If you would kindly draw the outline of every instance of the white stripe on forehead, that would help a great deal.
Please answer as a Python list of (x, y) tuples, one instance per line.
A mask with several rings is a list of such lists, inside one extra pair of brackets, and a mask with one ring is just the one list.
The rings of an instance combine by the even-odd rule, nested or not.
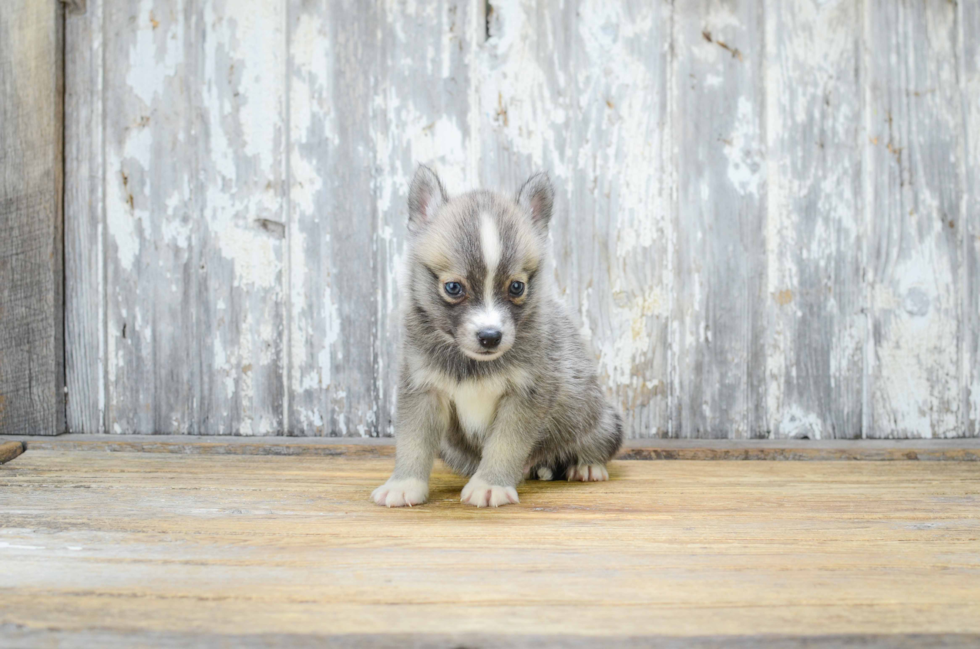
[(485, 264), (489, 273), (494, 274), (501, 258), (501, 241), (497, 227), (491, 216), (487, 214), (481, 214), (480, 221), (480, 232), (481, 246)]
[(487, 272), (484, 284), (484, 304), (488, 309), (493, 303), (494, 278), (501, 258), (501, 242), (498, 229), (492, 217), (486, 214), (481, 214), (480, 221), (480, 233), (481, 247)]

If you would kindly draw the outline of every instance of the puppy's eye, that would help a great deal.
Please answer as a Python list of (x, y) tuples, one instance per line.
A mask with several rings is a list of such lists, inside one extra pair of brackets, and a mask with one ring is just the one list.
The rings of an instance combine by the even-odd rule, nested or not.
[(518, 281), (513, 281), (509, 287), (509, 293), (511, 297), (519, 297), (524, 294), (525, 288), (525, 283)]
[(460, 282), (451, 281), (444, 284), (444, 289), (449, 297), (457, 297), (461, 296), (463, 292), (463, 288)]

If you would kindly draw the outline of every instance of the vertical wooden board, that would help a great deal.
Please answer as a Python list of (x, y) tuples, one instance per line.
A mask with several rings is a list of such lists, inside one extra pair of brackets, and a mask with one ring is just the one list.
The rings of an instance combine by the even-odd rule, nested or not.
[(868, 1), (865, 18), (866, 120), (868, 132), (867, 152), (868, 262), (874, 349), (870, 371), (870, 419), (865, 431), (868, 437), (950, 437), (960, 434), (959, 327), (960, 306), (961, 237), (964, 227), (960, 165), (962, 161), (962, 115), (957, 76), (956, 4), (936, 0), (928, 2)]
[(104, 233), (103, 159), (102, 0), (87, 0), (85, 11), (68, 10), (65, 19), (65, 192), (64, 203), (65, 225), (65, 354), (67, 393), (66, 414), (68, 431), (74, 433), (103, 433), (105, 408), (105, 302), (103, 237)]
[(398, 279), (402, 277), (407, 233), (407, 193), (417, 165), (425, 164), (435, 169), (451, 194), (475, 187), (478, 183), (476, 169), (478, 143), (472, 140), (470, 126), (471, 105), (470, 66), (476, 49), (485, 39), (482, 3), (475, 0), (439, 0), (425, 3), (384, 2), (376, 86), (372, 100), (375, 111), (371, 131), (376, 177), (373, 192), (378, 222), (375, 234), (377, 345), (375, 374), (378, 385), (378, 409), (375, 427), (369, 434), (389, 435), (394, 432), (392, 417), (396, 396), (398, 372), (398, 350), (401, 338)]
[[(201, 394), (193, 396), (201, 405), (200, 431), (215, 434), (273, 434), (283, 430), (283, 334), (285, 305), (282, 287), (285, 228), (285, 105), (285, 0), (210, 0), (199, 3), (201, 33), (196, 38), (201, 58), (194, 90), (200, 93), (197, 188), (201, 212), (196, 244), (201, 251), (201, 267), (191, 271), (195, 279), (201, 343)], [(171, 245), (179, 247), (187, 241), (183, 230), (176, 232)]]
[(283, 55), (285, 48), (279, 4), (210, 3), (187, 0), (144, 0), (138, 3), (108, 2), (105, 9), (105, 170), (108, 428), (109, 432), (245, 434), (276, 432), (282, 428), (281, 342), (283, 313), (281, 283), (283, 223)]
[(371, 136), (376, 94), (381, 14), (377, 5), (344, 0), (316, 3), (292, 0), (289, 5), (289, 237), (288, 432), (346, 436), (374, 434), (379, 420), (378, 389), (374, 375), (378, 364), (378, 292), (375, 250), (378, 220), (375, 198), (375, 151)]
[(963, 300), (961, 330), (962, 345), (961, 366), (962, 383), (961, 388), (961, 431), (964, 436), (980, 437), (980, 2), (959, 2), (959, 40), (961, 44), (961, 100), (963, 109), (965, 136), (964, 166), (966, 207), (963, 216), (963, 272), (965, 276), (962, 286)]
[(600, 377), (624, 416), (630, 437), (667, 436), (668, 327), (671, 289), (670, 260), (672, 175), (669, 162), (670, 133), (667, 93), (670, 4), (640, 2), (603, 3), (584, 0), (567, 5), (561, 2), (490, 2), (490, 37), (480, 55), (480, 69), (472, 75), (481, 110), (473, 126), (481, 131), (481, 184), (513, 193), (530, 174), (541, 169), (550, 173), (556, 192), (556, 210), (551, 229), (557, 291), (596, 355)]
[(196, 152), (200, 133), (200, 94), (197, 71), (200, 59), (200, 18), (190, 0), (140, 0), (133, 3), (109, 0), (103, 5), (104, 91), (104, 163), (106, 311), (106, 429), (113, 433), (201, 432), (205, 413), (200, 402), (202, 373), (207, 369), (200, 337), (200, 275), (205, 259), (201, 245), (201, 199)]
[(672, 89), (677, 193), (674, 321), (672, 325), (672, 434), (682, 437), (729, 437), (738, 439), (767, 436), (765, 381), (766, 274), (765, 245), (766, 218), (765, 97), (762, 78), (765, 52), (761, 2), (754, 0), (710, 1), (676, 3), (673, 24), (673, 78)]
[(765, 3), (767, 184), (766, 221), (767, 294), (765, 298), (768, 317), (766, 354), (768, 422), (773, 437), (848, 438), (861, 437), (864, 357), (866, 325), (862, 276), (861, 161), (861, 93), (859, 71), (862, 16), (857, 2), (828, 3), (806, 0), (790, 4), (770, 0)]
[(59, 3), (30, 0), (8, 0), (0, 12), (0, 234), (0, 434), (58, 434), (64, 431), (64, 391), (62, 199), (63, 14)]

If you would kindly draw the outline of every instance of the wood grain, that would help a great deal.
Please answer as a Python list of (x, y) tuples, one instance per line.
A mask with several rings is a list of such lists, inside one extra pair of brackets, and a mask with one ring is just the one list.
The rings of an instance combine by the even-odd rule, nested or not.
[(68, 18), (68, 290), (66, 319), (69, 429), (90, 432), (390, 436), (398, 353), (398, 278), (405, 251), (405, 193), (416, 163), (434, 165), (452, 192), (483, 186), (513, 192), (532, 171), (548, 170), (556, 187), (557, 210), (551, 233), (556, 285), (593, 349), (603, 384), (624, 413), (630, 437), (761, 438), (947, 437), (980, 435), (980, 238), (976, 3), (845, 3), (732, 0), (688, 3), (441, 0), (423, 3), (159, 1), (93, 0)]
[(53, 435), (64, 432), (63, 245), (62, 195), (63, 191), (62, 135), (63, 79), (63, 11), (59, 3), (14, 0), (5, 3), (0, 16), (0, 234), (0, 433)]
[(521, 488), (521, 505), (490, 511), (462, 507), (457, 498), (464, 481), (439, 467), (432, 481), (432, 504), (403, 511), (377, 508), (366, 496), (391, 470), (392, 459), (177, 456), (30, 451), (0, 470), (0, 507), (5, 513), (0, 538), (0, 633), (93, 633), (107, 630), (147, 640), (157, 634), (192, 634), (218, 643), (217, 635), (294, 634), (296, 638), (350, 634), (424, 634), (506, 636), (594, 636), (618, 639), (650, 635), (671, 638), (786, 635), (802, 640), (836, 634), (901, 639), (904, 634), (965, 634), (963, 641), (980, 635), (978, 475), (973, 463), (612, 463), (612, 482), (598, 484), (532, 483)]
[(765, 360), (768, 427), (774, 437), (854, 438), (862, 435), (864, 360), (867, 327), (864, 310), (862, 193), (861, 134), (862, 97), (858, 66), (861, 38), (860, 4), (801, 1), (791, 4), (766, 1), (766, 127), (767, 153), (766, 252), (768, 289), (763, 297), (768, 315)]
[(980, 437), (980, 4), (973, 2), (963, 2), (957, 4), (958, 12), (959, 38), (961, 45), (961, 96), (965, 132), (963, 158), (964, 186), (966, 203), (962, 235), (963, 249), (962, 273), (965, 277), (962, 282), (962, 319), (960, 330), (962, 338), (961, 365), (961, 397), (960, 402), (961, 426), (964, 436)]
[(766, 182), (763, 6), (758, 0), (735, 0), (723, 2), (692, 2), (675, 4), (672, 45), (676, 58), (671, 92), (676, 123), (674, 148), (677, 179), (677, 251), (674, 265), (675, 294), (671, 340), (672, 358), (672, 434), (683, 437), (728, 437), (740, 439), (769, 436), (765, 392), (767, 292), (765, 250), (767, 186)]
[[(458, 633), (394, 634), (372, 633), (335, 635), (328, 634), (273, 633), (257, 635), (180, 632), (147, 632), (106, 629), (74, 631), (9, 627), (3, 630), (3, 638), (16, 646), (64, 646), (69, 644), (123, 649), (142, 644), (169, 649), (180, 649), (187, 646), (265, 648), (271, 646), (358, 649), (450, 649), (465, 647), (484, 649), (589, 649), (595, 646), (595, 636), (525, 634), (495, 635), (484, 633)], [(664, 649), (753, 649), (757, 647), (787, 649), (835, 649), (842, 646), (859, 646), (865, 649), (918, 649), (922, 647), (973, 648), (980, 639), (974, 634), (884, 634), (830, 634), (818, 636), (783, 635), (707, 636), (686, 637), (655, 635), (635, 637), (602, 637), (602, 646), (614, 649), (645, 649), (652, 646)]]
[(867, 163), (868, 292), (874, 343), (868, 371), (870, 405), (864, 433), (869, 437), (944, 437), (961, 435), (960, 334), (962, 235), (964, 230), (963, 191), (960, 169), (963, 137), (957, 69), (956, 4), (877, 1), (866, 4), (865, 91), (865, 117), (868, 130)]
[(404, 266), (407, 231), (407, 193), (417, 165), (425, 164), (437, 170), (450, 192), (459, 192), (476, 186), (475, 167), (479, 149), (470, 125), (478, 107), (471, 81), (478, 47), (485, 40), (482, 3), (465, 0), (432, 0), (422, 3), (385, 3), (382, 7), (379, 49), (370, 133), (375, 155), (372, 197), (377, 221), (374, 246), (374, 263), (377, 323), (374, 335), (377, 355), (372, 373), (360, 380), (377, 383), (374, 423), (368, 434), (390, 435), (394, 432), (392, 419), (399, 366), (398, 350), (401, 337), (399, 282)]
[[(190, 269), (196, 283), (194, 304), (199, 306), (197, 327), (203, 356), (199, 364), (201, 394), (194, 397), (200, 404), (192, 432), (216, 431), (245, 435), (270, 434), (283, 431), (283, 339), (286, 302), (283, 286), (287, 136), (285, 5), (263, 0), (236, 0), (232, 2), (195, 2), (198, 15), (190, 25), (206, 27), (209, 38), (192, 40), (200, 60), (190, 89), (199, 95), (193, 108), (202, 121), (194, 155), (198, 171), (196, 191), (199, 195), (199, 229), (192, 237), (200, 251), (200, 269)], [(173, 430), (159, 426), (154, 433)]]
[(2, 442), (0, 445), (0, 464), (3, 464), (16, 458), (22, 454), (24, 450), (24, 446), (22, 442)]
[(289, 428), (307, 434), (362, 435), (374, 434), (378, 413), (378, 384), (374, 377), (378, 360), (378, 302), (373, 247), (377, 241), (378, 217), (373, 197), (375, 156), (371, 133), (376, 84), (380, 13), (379, 6), (352, 2), (311, 3), (295, 1), (289, 5), (290, 153), (289, 289), (290, 293)]
[(478, 145), (481, 159), (479, 184), (515, 192), (530, 174), (547, 170), (556, 188), (556, 208), (550, 231), (554, 257), (554, 273), (559, 297), (581, 327), (581, 332), (596, 355), (600, 377), (624, 416), (627, 429), (655, 436), (668, 436), (668, 331), (672, 277), (668, 271), (673, 223), (670, 108), (668, 81), (671, 4), (634, 2), (599, 3), (530, 2), (490, 3), (489, 36), (479, 55), (473, 80), (479, 99)]
[[(275, 56), (284, 41), (275, 10), (248, 6), (147, 0), (136, 4), (91, 2), (85, 13), (73, 16), (68, 35), (76, 95), (73, 142), (84, 161), (71, 171), (78, 193), (71, 198), (73, 299), (67, 326), (72, 343), (72, 430), (104, 429), (116, 432), (201, 432), (268, 433), (282, 429), (282, 205), (284, 144), (282, 99), (283, 61)], [(108, 307), (103, 321), (94, 291), (103, 291)], [(100, 109), (105, 102), (105, 159), (102, 155)], [(104, 397), (100, 377), (91, 365), (105, 363)], [(212, 38), (198, 39), (198, 25), (206, 25)], [(101, 255), (106, 255), (104, 287)], [(100, 191), (105, 188), (103, 215)]]
[(193, 5), (173, 0), (141, 0), (133, 3), (105, 2), (103, 9), (104, 166), (101, 171), (105, 194), (106, 352), (106, 430), (110, 432), (182, 432), (198, 430), (202, 415), (202, 363), (212, 366), (202, 347), (200, 285), (206, 260), (201, 218), (205, 199), (199, 183), (198, 144), (203, 136), (199, 115), (201, 42), (194, 37), (200, 18)]
[(65, 229), (65, 357), (67, 386), (66, 419), (68, 432), (77, 433), (99, 433), (105, 430), (106, 368), (105, 344), (106, 293), (105, 280), (105, 223), (103, 113), (103, 0), (88, 0), (85, 11), (67, 11), (65, 17), (65, 48), (71, 54), (65, 57), (65, 191), (64, 195)]

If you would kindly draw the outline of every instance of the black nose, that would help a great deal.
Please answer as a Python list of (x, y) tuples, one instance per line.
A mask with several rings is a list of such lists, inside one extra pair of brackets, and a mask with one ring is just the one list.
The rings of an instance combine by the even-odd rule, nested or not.
[(482, 347), (488, 349), (492, 349), (498, 346), (502, 337), (501, 330), (489, 328), (481, 330), (477, 333), (477, 337)]

